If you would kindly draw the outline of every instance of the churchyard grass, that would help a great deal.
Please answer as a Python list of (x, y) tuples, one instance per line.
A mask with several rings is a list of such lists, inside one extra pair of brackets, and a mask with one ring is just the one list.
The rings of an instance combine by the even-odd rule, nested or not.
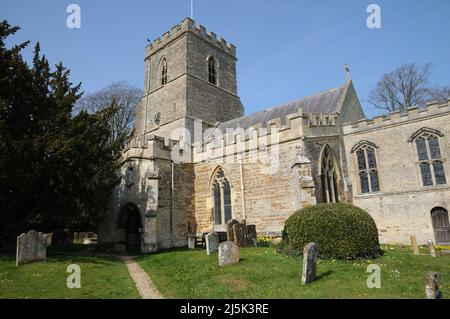
[[(34, 263), (16, 267), (14, 256), (0, 256), (0, 299), (14, 298), (23, 299), (98, 299), (102, 298), (123, 299), (130, 299), (139, 298), (138, 293), (128, 273), (126, 266), (120, 259), (86, 255), (86, 247), (80, 246), (70, 246), (66, 248), (49, 248), (46, 262)], [(70, 274), (65, 271), (70, 264), (78, 264), (81, 269), (81, 289), (69, 289), (66, 284), (67, 278)]]
[[(140, 264), (148, 273), (162, 294), (169, 298), (190, 298), (194, 299), (209, 298), (286, 298), (290, 299), (305, 298), (355, 298), (360, 299), (377, 298), (425, 299), (425, 277), (427, 272), (432, 271), (438, 272), (440, 288), (444, 296), (450, 297), (450, 257), (431, 258), (426, 247), (421, 247), (421, 255), (414, 256), (410, 247), (383, 246), (384, 255), (374, 260), (365, 260), (347, 261), (319, 260), (317, 267), (318, 280), (306, 286), (301, 286), (301, 275), (302, 257), (287, 257), (276, 253), (274, 248), (268, 247), (240, 249), (241, 261), (238, 265), (222, 268), (218, 267), (218, 254), (207, 256), (204, 250), (182, 250), (162, 253), (137, 258)], [(368, 275), (367, 269), (370, 264), (378, 264), (381, 268), (381, 289), (368, 289), (367, 284)]]

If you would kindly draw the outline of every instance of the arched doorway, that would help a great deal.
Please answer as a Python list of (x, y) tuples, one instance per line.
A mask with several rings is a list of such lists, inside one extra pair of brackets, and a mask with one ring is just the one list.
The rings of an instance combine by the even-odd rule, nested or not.
[(431, 212), (432, 219), (435, 236), (437, 244), (442, 245), (450, 245), (450, 224), (448, 212), (447, 210), (441, 207), (435, 207)]
[(136, 254), (141, 252), (141, 229), (142, 231), (141, 215), (139, 209), (136, 205), (132, 204), (126, 204), (122, 209), (119, 216), (119, 223), (118, 228), (124, 232), (123, 240), (128, 254)]
[(338, 178), (338, 167), (337, 167), (334, 155), (330, 147), (326, 145), (323, 150), (320, 162), (320, 177), (321, 183), (322, 203), (332, 203), (340, 201), (339, 197)]

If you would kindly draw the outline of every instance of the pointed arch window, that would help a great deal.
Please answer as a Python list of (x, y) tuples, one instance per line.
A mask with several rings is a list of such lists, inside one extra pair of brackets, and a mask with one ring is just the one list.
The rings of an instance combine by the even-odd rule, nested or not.
[(217, 226), (225, 225), (228, 221), (232, 219), (232, 211), (231, 190), (231, 186), (229, 181), (226, 177), (223, 170), (220, 167), (215, 174), (213, 178), (213, 189), (212, 191), (214, 199), (214, 224)]
[(212, 56), (211, 55), (208, 59), (208, 66), (209, 82), (212, 84), (217, 85), (217, 77), (216, 62), (215, 58)]
[(356, 146), (352, 150), (356, 155), (356, 159), (358, 168), (358, 172), (360, 184), (361, 193), (365, 194), (369, 193), (380, 192), (380, 187), (376, 153), (376, 148), (375, 144), (368, 142), (363, 141)]
[(330, 203), (339, 202), (339, 197), (338, 180), (333, 153), (328, 145), (324, 148), (322, 155), (321, 164), (321, 176), (322, 194), (323, 202)]
[(163, 58), (162, 62), (161, 63), (161, 84), (162, 86), (167, 84), (168, 80), (168, 67), (166, 58)]
[(439, 139), (444, 135), (438, 131), (430, 129), (422, 129), (414, 135), (408, 142), (414, 142), (417, 150), (418, 163), (422, 181), (422, 185), (426, 187), (438, 185), (443, 185), (447, 184), (444, 168), (444, 159), (441, 151)]

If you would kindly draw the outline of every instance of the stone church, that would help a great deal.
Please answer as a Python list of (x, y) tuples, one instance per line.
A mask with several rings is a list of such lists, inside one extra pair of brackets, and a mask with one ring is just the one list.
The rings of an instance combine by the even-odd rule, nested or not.
[(450, 103), (429, 103), (426, 108), (410, 108), (407, 113), (397, 112), (371, 119), (366, 119), (347, 68), (347, 79), (343, 85), (247, 116), (238, 94), (236, 67), (236, 47), (188, 18), (148, 46), (145, 52), (145, 86), (143, 98), (137, 109), (135, 137), (123, 154), (120, 185), (115, 190), (110, 211), (99, 224), (99, 242), (113, 244), (119, 250), (150, 252), (187, 246), (188, 238), (214, 231), (223, 232), (229, 219), (246, 220), (248, 224), (256, 225), (259, 234), (279, 236), (288, 217), (300, 208), (327, 202), (348, 202), (367, 210), (376, 221), (382, 243), (409, 243), (410, 235), (416, 235), (419, 243), (424, 244), (430, 239), (439, 244), (450, 244), (450, 226), (448, 212), (450, 205)]

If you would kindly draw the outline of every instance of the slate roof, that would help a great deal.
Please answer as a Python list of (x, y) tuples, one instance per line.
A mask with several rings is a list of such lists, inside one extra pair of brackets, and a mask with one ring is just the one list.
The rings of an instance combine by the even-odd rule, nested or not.
[(341, 99), (345, 92), (348, 85), (344, 85), (339, 87), (332, 89), (297, 100), (281, 105), (270, 108), (263, 111), (229, 121), (225, 122), (219, 124), (218, 128), (224, 131), (228, 128), (236, 129), (238, 127), (246, 129), (260, 123), (265, 123), (273, 119), (281, 118), (284, 122), (287, 115), (299, 112), (299, 108), (303, 110), (303, 113), (326, 114), (331, 114), (339, 112)]

